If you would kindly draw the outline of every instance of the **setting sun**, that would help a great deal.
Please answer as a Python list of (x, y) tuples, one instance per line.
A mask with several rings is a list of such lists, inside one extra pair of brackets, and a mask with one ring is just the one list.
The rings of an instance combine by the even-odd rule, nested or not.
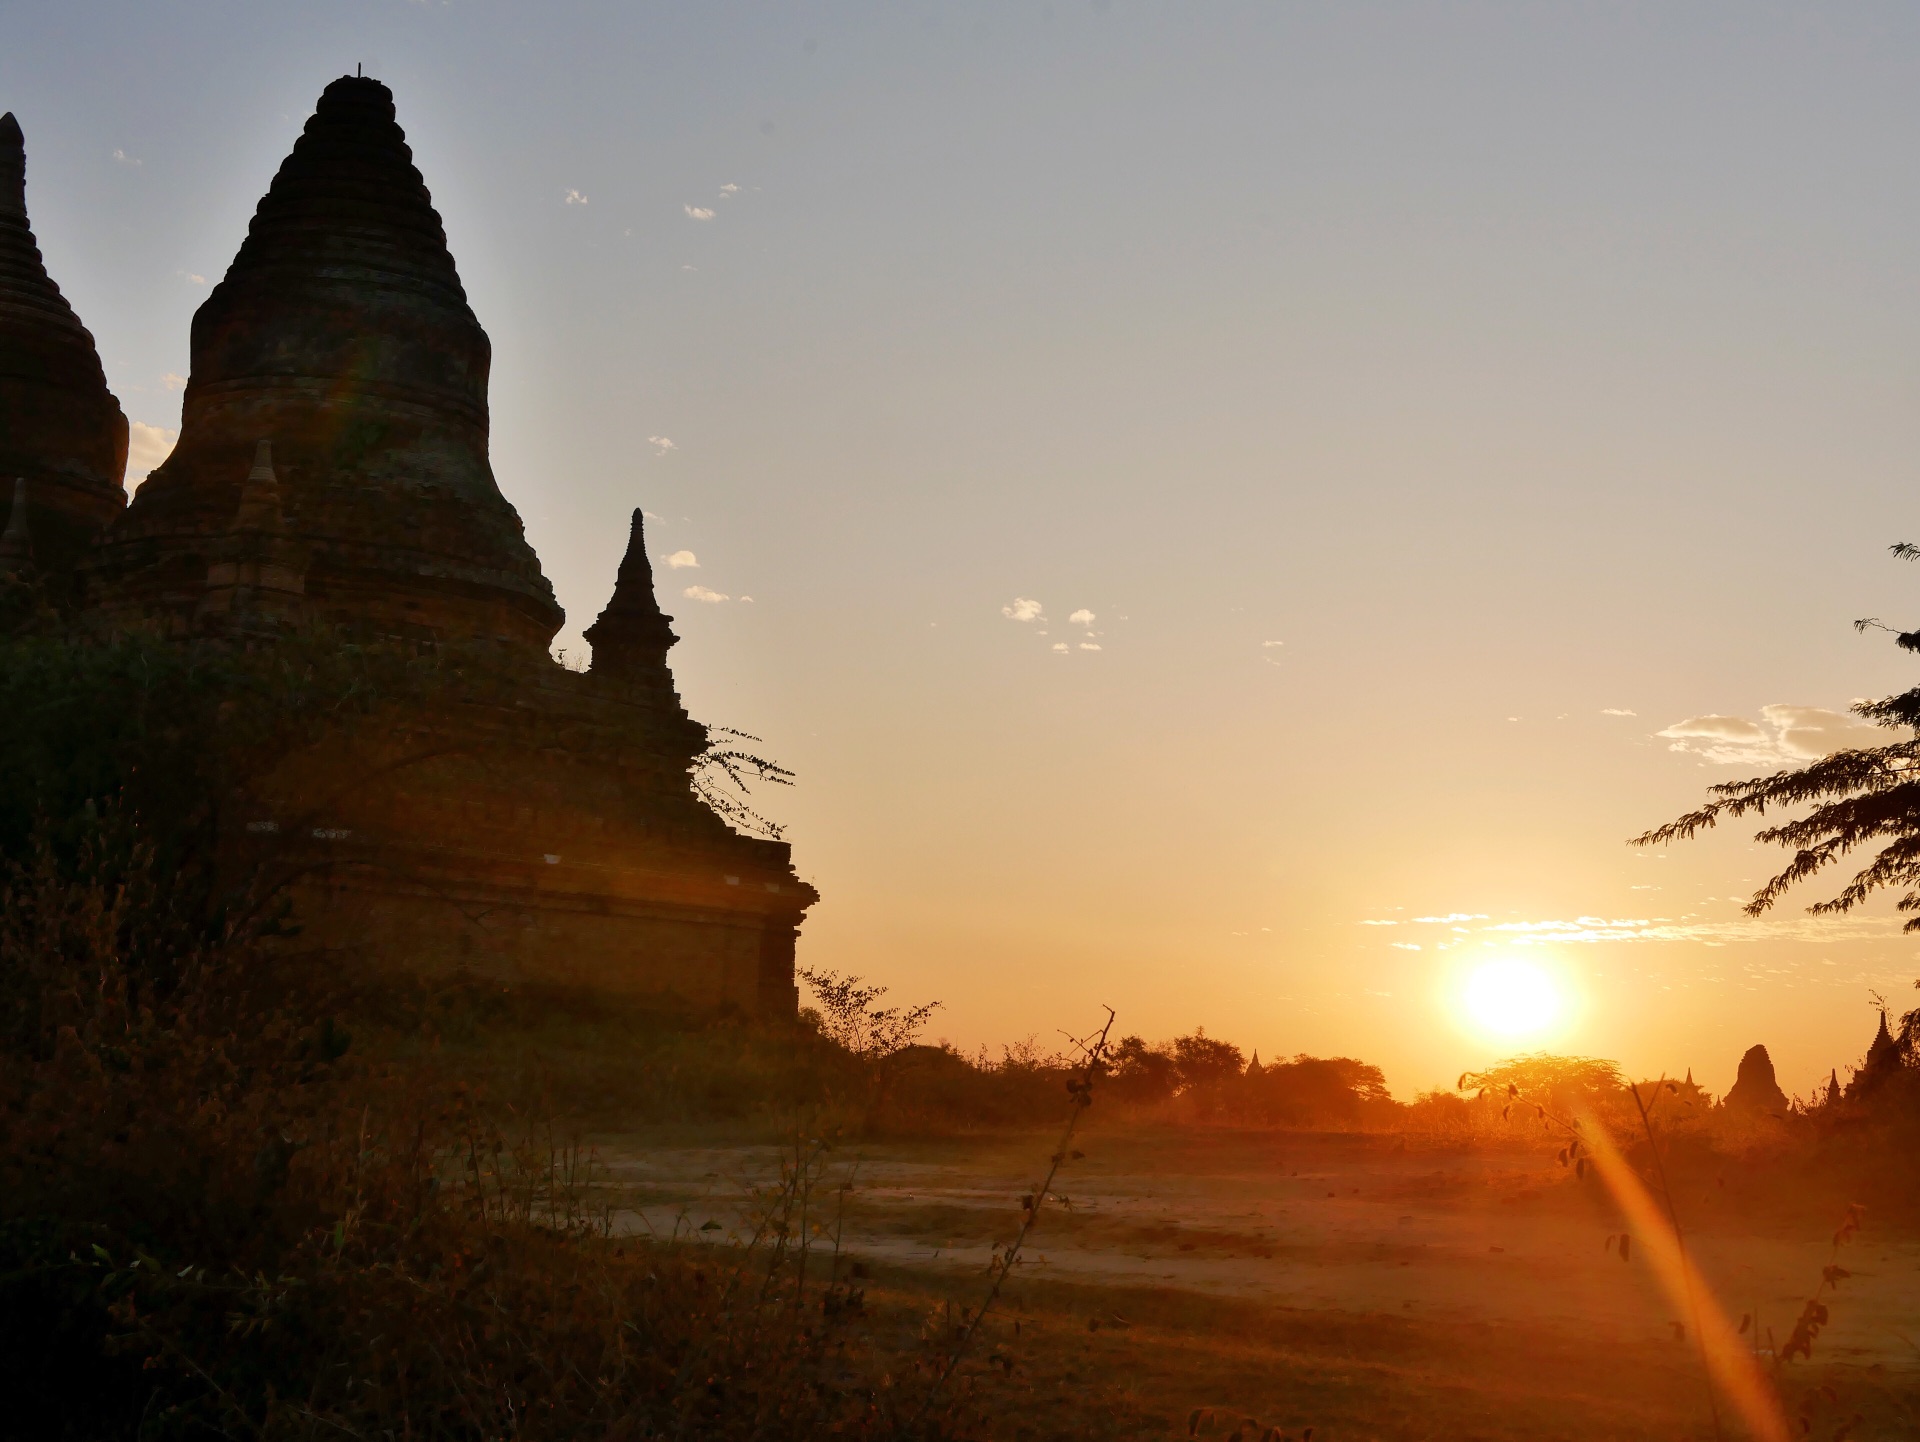
[(1547, 970), (1531, 962), (1512, 958), (1486, 962), (1467, 976), (1462, 1000), (1466, 1016), (1474, 1027), (1488, 1036), (1508, 1040), (1524, 1040), (1545, 1035), (1562, 1019), (1568, 1009), (1566, 991), (1560, 981)]

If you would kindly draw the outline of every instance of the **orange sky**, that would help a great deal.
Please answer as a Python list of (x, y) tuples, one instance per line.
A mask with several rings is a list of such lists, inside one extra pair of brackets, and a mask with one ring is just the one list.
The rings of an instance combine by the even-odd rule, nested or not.
[(1150, 1038), (1203, 1026), (1252, 1048), (1365, 1056), (1406, 1096), (1508, 1048), (1459, 1026), (1452, 999), (1464, 970), (1526, 942), (1581, 998), (1557, 1045), (1727, 1086), (1743, 1049), (1764, 1041), (1795, 1090), (1864, 1049), (1872, 987), (1907, 1006), (1920, 960), (1888, 919), (1744, 921), (1736, 903), (1767, 871), (1741, 833), (1651, 855), (1622, 844), (1722, 780), (1789, 763), (1843, 740), (1847, 702), (1913, 683), (1911, 663), (1852, 619), (1920, 620), (1920, 575), (1885, 552), (1920, 533), (1913, 480), (1920, 438), (1919, 16), (1901, 6), (1481, 11), (1439, 6), (887, 5), (348, 4), (263, 9), (1, 3), (0, 99), (28, 132), (30, 205), (51, 267), (95, 333), (149, 464), (176, 423), (189, 319), (324, 82), (359, 62), (390, 84), (494, 351), (495, 466), (579, 631), (606, 600), (631, 505), (650, 509), (664, 599), (685, 639), (673, 658), (694, 715), (756, 732), (802, 783), (773, 802), (822, 901), (801, 956), (946, 1003), (936, 1030), (971, 1046), (1088, 1025), (1102, 1002)]

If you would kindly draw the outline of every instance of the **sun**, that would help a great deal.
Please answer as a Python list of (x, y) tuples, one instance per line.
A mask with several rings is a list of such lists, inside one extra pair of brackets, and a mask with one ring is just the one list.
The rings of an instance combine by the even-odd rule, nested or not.
[(1524, 1040), (1539, 1037), (1553, 1030), (1569, 1011), (1569, 998), (1563, 985), (1550, 971), (1532, 962), (1519, 959), (1497, 959), (1482, 964), (1467, 976), (1461, 1001), (1467, 1017), (1478, 1031), (1502, 1040)]

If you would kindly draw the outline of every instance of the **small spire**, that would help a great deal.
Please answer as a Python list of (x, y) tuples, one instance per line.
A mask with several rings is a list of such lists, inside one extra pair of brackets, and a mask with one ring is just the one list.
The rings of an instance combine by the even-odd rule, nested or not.
[(9, 112), (0, 116), (0, 213), (24, 219), (26, 214), (24, 182), (25, 157), (23, 132), (14, 114)]
[(34, 560), (28, 513), (28, 479), (23, 476), (15, 477), (10, 513), (4, 532), (0, 534), (0, 574), (15, 575), (29, 568)]
[(670, 625), (671, 618), (661, 612), (654, 591), (652, 570), (646, 551), (643, 510), (636, 508), (632, 513), (629, 544), (618, 571), (613, 595), (597, 620), (582, 633), (593, 649), (592, 671), (603, 674), (613, 671), (631, 672), (651, 666), (664, 667), (667, 650), (678, 640)]

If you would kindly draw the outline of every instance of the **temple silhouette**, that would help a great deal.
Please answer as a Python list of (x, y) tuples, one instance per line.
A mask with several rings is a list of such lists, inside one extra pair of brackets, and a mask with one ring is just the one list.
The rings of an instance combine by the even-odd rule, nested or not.
[(666, 658), (677, 638), (657, 602), (638, 509), (610, 603), (588, 630), (592, 668), (575, 673), (548, 654), (564, 615), (488, 460), (490, 342), (468, 303), (438, 215), (396, 119), (392, 93), (373, 78), (343, 77), (330, 84), (261, 202), (232, 265), (194, 316), (179, 443), (128, 502), (123, 485), (129, 430), (87, 331), (46, 271), (26, 217), (23, 134), (11, 113), (0, 124), (0, 564), (89, 628), (250, 643), (317, 623), (356, 637), (485, 655), (485, 672), (346, 752), (295, 755), (229, 806), (234, 856), (271, 845), (287, 869), (302, 945), (364, 953), (407, 968), (675, 995), (694, 1005), (791, 1014), (797, 928), (818, 894), (795, 874), (785, 842), (738, 833), (694, 794), (689, 776), (708, 734), (682, 707)]

